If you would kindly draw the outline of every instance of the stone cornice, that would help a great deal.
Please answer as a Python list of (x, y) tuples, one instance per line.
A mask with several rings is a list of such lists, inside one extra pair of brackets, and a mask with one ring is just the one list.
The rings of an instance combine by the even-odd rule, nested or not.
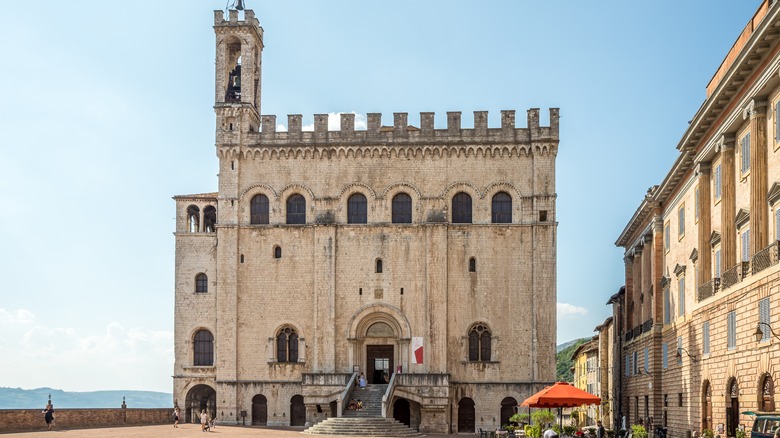
[(757, 97), (750, 100), (748, 104), (743, 110), (743, 120), (747, 120), (758, 116), (766, 116), (768, 107), (768, 100), (764, 97)]
[(780, 182), (774, 182), (769, 191), (768, 190), (767, 199), (768, 203), (772, 206), (780, 199)]

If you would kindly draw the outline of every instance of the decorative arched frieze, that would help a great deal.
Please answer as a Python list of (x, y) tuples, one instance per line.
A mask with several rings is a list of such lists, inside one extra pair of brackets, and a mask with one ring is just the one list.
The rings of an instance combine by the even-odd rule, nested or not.
[(385, 188), (382, 194), (382, 198), (386, 199), (386, 204), (391, 201), (394, 195), (400, 192), (408, 192), (410, 191), (414, 192), (413, 201), (419, 202), (422, 197), (421, 192), (413, 184), (405, 182), (398, 182), (392, 184)]
[(493, 195), (499, 192), (507, 192), (512, 196), (513, 200), (522, 198), (522, 195), (518, 188), (513, 184), (509, 182), (505, 181), (499, 181), (490, 184), (483, 189), (481, 197), (484, 199), (491, 199)]
[(462, 181), (458, 181), (453, 183), (446, 187), (442, 194), (442, 198), (449, 200), (455, 193), (463, 191), (471, 195), (473, 199), (481, 199), (482, 196), (479, 190), (476, 186), (469, 182)]
[(239, 199), (240, 202), (246, 200), (243, 198), (250, 199), (255, 195), (258, 194), (264, 194), (270, 198), (268, 199), (278, 199), (278, 195), (273, 188), (265, 184), (255, 184), (248, 187), (240, 194)]
[(375, 201), (377, 197), (375, 191), (369, 186), (363, 183), (357, 182), (353, 182), (355, 183), (350, 183), (343, 187), (338, 196), (341, 203), (346, 202), (346, 197), (347, 197), (354, 193), (359, 192), (363, 194)]
[(296, 183), (294, 183), (286, 186), (279, 191), (278, 196), (278, 200), (282, 201), (294, 193), (300, 193), (306, 199), (307, 205), (309, 209), (313, 210), (315, 197), (313, 191), (305, 185)]

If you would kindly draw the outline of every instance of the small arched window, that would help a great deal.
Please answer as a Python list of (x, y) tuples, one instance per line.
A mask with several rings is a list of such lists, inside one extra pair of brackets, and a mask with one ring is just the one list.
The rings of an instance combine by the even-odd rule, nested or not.
[(200, 209), (194, 205), (190, 205), (187, 209), (187, 224), (188, 232), (192, 233), (196, 233), (200, 231)]
[(392, 200), (392, 223), (412, 223), (412, 199), (407, 193), (397, 193)]
[(253, 197), (250, 202), (250, 224), (269, 224), (269, 201), (267, 196), (263, 194), (258, 194)]
[(280, 246), (275, 246), (274, 249), (274, 258), (276, 259), (280, 259), (282, 256), (282, 250)]
[(207, 275), (203, 273), (198, 273), (195, 278), (195, 293), (208, 293), (208, 280)]
[(763, 375), (760, 389), (761, 391), (761, 395), (759, 401), (760, 411), (767, 412), (772, 412), (775, 410), (774, 397), (774, 388), (773, 379), (769, 373)]
[(351, 195), (348, 199), (347, 213), (348, 213), (347, 221), (351, 224), (367, 224), (367, 199), (362, 193), (356, 193)]
[(298, 336), (295, 330), (289, 327), (285, 327), (279, 331), (276, 338), (277, 342), (277, 362), (298, 362)]
[(377, 259), (375, 263), (375, 272), (378, 273), (382, 273), (383, 271), (383, 263), (382, 259)]
[(469, 333), (469, 361), (480, 361), (485, 362), (490, 361), (491, 353), (491, 334), (489, 329), (484, 325), (475, 325)]
[(476, 272), (476, 261), (475, 257), (471, 257), (469, 260), (469, 272)]
[(470, 195), (464, 192), (458, 192), (452, 199), (452, 223), (472, 223), (472, 200)]
[(497, 192), (492, 199), (492, 223), (512, 223), (512, 200), (509, 194), (505, 192)]
[(286, 224), (306, 224), (306, 200), (301, 194), (294, 194), (287, 199), (287, 211)]
[(211, 233), (215, 233), (215, 226), (217, 222), (216, 208), (212, 206), (208, 206), (204, 208), (204, 232)]
[(194, 337), (194, 358), (193, 362), (194, 366), (213, 366), (213, 344), (214, 338), (210, 331), (206, 330), (199, 330)]

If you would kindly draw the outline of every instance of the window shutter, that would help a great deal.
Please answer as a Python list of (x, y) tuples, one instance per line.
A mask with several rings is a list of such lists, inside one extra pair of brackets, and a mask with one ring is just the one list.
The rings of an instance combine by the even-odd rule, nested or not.
[(775, 221), (776, 228), (775, 232), (776, 232), (775, 236), (775, 240), (776, 240), (780, 241), (780, 206), (776, 208), (775, 213), (776, 218), (775, 216), (776, 223)]
[(662, 344), (662, 365), (663, 369), (669, 368), (668, 367), (668, 345), (669, 344), (666, 343)]
[(715, 172), (715, 197), (716, 199), (720, 199), (721, 195), (721, 166), (720, 164), (716, 167)]
[(650, 349), (646, 348), (644, 350), (644, 364), (645, 370), (649, 372), (650, 368), (649, 361), (649, 350)]
[(664, 324), (669, 324), (670, 322), (670, 307), (669, 290), (668, 288), (664, 290)]
[(628, 376), (630, 375), (630, 356), (627, 354), (625, 357), (625, 375)]
[(710, 330), (709, 321), (707, 321), (703, 323), (702, 331), (703, 345), (703, 354), (709, 354), (710, 352)]
[(679, 289), (678, 298), (678, 316), (684, 315), (685, 311), (685, 278), (683, 275), (679, 280), (678, 285)]
[(675, 353), (679, 353), (679, 355), (677, 359), (677, 363), (680, 364), (682, 364), (682, 350), (683, 346), (682, 337), (680, 336), (678, 337), (677, 348), (677, 352)]
[(727, 322), (728, 326), (727, 327), (727, 348), (732, 349), (736, 348), (736, 318), (735, 311), (733, 311), (728, 313)]
[[(770, 318), (770, 306), (769, 297), (765, 297), (759, 301), (759, 319), (762, 323), (769, 324)], [(763, 335), (761, 342), (769, 341), (770, 337), (770, 328), (762, 324), (761, 324), (761, 328)]]

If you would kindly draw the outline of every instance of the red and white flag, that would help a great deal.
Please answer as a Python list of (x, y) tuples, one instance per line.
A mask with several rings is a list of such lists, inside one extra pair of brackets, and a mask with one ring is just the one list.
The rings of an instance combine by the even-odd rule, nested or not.
[(412, 337), (411, 341), (412, 355), (412, 364), (422, 364), (424, 356), (423, 343), (423, 337)]

